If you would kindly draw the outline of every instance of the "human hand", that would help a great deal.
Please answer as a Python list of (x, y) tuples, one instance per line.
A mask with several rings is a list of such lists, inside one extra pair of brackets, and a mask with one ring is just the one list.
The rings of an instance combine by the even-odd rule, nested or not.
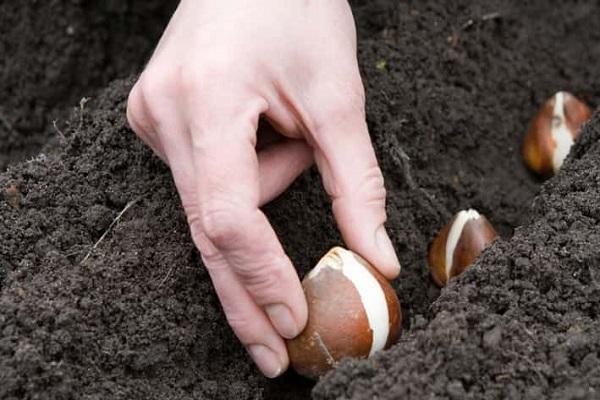
[[(230, 325), (263, 373), (274, 378), (288, 367), (288, 358), (283, 338), (291, 338), (300, 333), (307, 321), (307, 306), (298, 277), (269, 222), (259, 207), (279, 194), (315, 160), (332, 203), (334, 215), (347, 246), (367, 259), (389, 278), (395, 277), (401, 268), (383, 224), (386, 220), (384, 183), (369, 136), (365, 118), (364, 93), (356, 58), (356, 34), (350, 7), (345, 0), (258, 0), (182, 0), (160, 41), (151, 60), (130, 93), (127, 114), (131, 127), (170, 167), (188, 219), (193, 239), (203, 258)], [(262, 114), (283, 135), (281, 140), (262, 149), (256, 148), (258, 120)]]

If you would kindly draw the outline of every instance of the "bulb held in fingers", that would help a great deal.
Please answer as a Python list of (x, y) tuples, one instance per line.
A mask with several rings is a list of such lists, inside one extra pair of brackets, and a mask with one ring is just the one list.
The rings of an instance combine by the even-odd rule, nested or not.
[(365, 260), (356, 254), (340, 247), (335, 247), (329, 251), (309, 273), (302, 282), (308, 304), (309, 313), (307, 326), (299, 336), (286, 342), (291, 364), (299, 374), (315, 379), (330, 370), (344, 357), (368, 357), (380, 350), (388, 347), (396, 341), (400, 331), (402, 315), (399, 300), (394, 290), (385, 277)]

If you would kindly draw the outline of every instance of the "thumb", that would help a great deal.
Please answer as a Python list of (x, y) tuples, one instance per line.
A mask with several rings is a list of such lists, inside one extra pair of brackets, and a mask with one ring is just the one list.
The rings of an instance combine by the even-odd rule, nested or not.
[(383, 177), (377, 161), (369, 135), (364, 112), (364, 106), (360, 105), (362, 112), (357, 112), (355, 106), (346, 111), (329, 113), (328, 121), (316, 124), (319, 128), (314, 137), (315, 153), (315, 160), (323, 179), (324, 186), (331, 198), (333, 212), (342, 235), (349, 248), (357, 252), (369, 261), (390, 280), (398, 275), (401, 267), (384, 224), (387, 218), (385, 208), (386, 194)]

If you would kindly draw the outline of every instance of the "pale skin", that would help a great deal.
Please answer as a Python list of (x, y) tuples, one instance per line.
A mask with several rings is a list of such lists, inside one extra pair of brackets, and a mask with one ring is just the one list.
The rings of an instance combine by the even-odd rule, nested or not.
[[(182, 0), (147, 66), (130, 93), (127, 110), (130, 127), (170, 166), (189, 224), (193, 240), (209, 273), (229, 324), (260, 370), (266, 377), (276, 377), (287, 369), (289, 362), (284, 340), (300, 333), (307, 321), (307, 305), (297, 272), (260, 207), (282, 193), (301, 172), (315, 162), (322, 177), (338, 227), (348, 248), (362, 255), (391, 280), (399, 274), (400, 265), (384, 225), (386, 218), (384, 181), (369, 136), (365, 115), (365, 96), (357, 62), (354, 20), (347, 0)], [(257, 149), (258, 123), (261, 116), (277, 129), (279, 139)]]

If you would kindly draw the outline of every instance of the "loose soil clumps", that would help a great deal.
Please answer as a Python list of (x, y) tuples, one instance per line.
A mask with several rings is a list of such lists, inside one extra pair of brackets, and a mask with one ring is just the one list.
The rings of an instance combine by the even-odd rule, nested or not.
[[(600, 10), (594, 1), (563, 2), (549, 7), (546, 1), (420, 2), (415, 4), (391, 1), (355, 2), (361, 35), (359, 55), (367, 92), (368, 123), (388, 189), (389, 229), (403, 265), (402, 277), (393, 283), (403, 304), (404, 330), (399, 344), (369, 360), (347, 360), (318, 383), (312, 393), (313, 398), (392, 399), (597, 398), (600, 387), (600, 323), (600, 245), (600, 115), (588, 124), (560, 174), (542, 186), (522, 165), (519, 147), (528, 122), (540, 104), (557, 90), (569, 90), (595, 106), (600, 102), (600, 32), (595, 28)], [(113, 399), (302, 399), (310, 396), (313, 384), (290, 372), (274, 382), (261, 377), (229, 329), (190, 235), (169, 171), (128, 129), (123, 111), (133, 78), (113, 82), (104, 92), (73, 112), (57, 150), (13, 166), (0, 175), (0, 333), (0, 398)], [(265, 210), (302, 276), (330, 246), (341, 243), (316, 171), (311, 169)], [(474, 206), (489, 218), (501, 235), (469, 271), (440, 292), (429, 278), (425, 255), (431, 238), (456, 210)]]

